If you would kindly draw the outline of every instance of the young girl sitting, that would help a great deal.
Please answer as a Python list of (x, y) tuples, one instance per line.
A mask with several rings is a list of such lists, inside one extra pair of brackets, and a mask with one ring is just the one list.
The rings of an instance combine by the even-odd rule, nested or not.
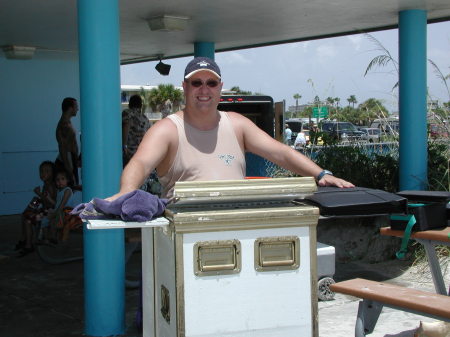
[(75, 205), (73, 199), (73, 192), (69, 185), (69, 178), (66, 171), (57, 171), (55, 182), (58, 190), (55, 205), (55, 209), (49, 210), (48, 216), (50, 228), (52, 232), (52, 238), (55, 239), (55, 228), (58, 232), (58, 239), (62, 241), (66, 241), (68, 237), (70, 229), (75, 228), (82, 224), (81, 218), (69, 214)]
[(16, 250), (20, 250), (19, 256), (24, 256), (34, 251), (33, 244), (33, 226), (41, 225), (41, 221), (50, 208), (54, 207), (57, 190), (54, 179), (54, 174), (55, 168), (53, 163), (49, 161), (43, 161), (39, 167), (39, 175), (44, 185), (35, 187), (33, 191), (36, 195), (30, 202), (29, 204), (22, 214), (22, 231), (20, 240), (16, 245)]

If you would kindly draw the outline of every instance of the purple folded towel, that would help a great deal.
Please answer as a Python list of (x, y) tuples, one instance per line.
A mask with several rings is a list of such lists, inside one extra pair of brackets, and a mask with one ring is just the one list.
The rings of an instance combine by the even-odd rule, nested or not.
[(113, 201), (108, 201), (104, 199), (94, 198), (91, 202), (78, 205), (71, 213), (79, 216), (83, 219), (109, 219), (119, 217), (125, 221), (145, 222), (162, 215), (167, 204), (167, 200), (158, 198), (157, 196), (141, 190), (136, 190), (121, 196)]

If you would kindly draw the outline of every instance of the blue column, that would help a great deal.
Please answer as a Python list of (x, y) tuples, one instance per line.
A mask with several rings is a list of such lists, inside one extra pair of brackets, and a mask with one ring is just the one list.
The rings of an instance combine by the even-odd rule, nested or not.
[(208, 57), (213, 60), (214, 60), (215, 56), (215, 46), (214, 42), (195, 42), (194, 45), (194, 57)]
[[(88, 201), (95, 197), (104, 198), (117, 192), (122, 166), (121, 145), (120, 78), (119, 42), (119, 13), (118, 0), (78, 0), (78, 20), (80, 75), (80, 88), (81, 98), (80, 103), (82, 142), (82, 160), (83, 200)], [(125, 288), (124, 234), (122, 229), (93, 231), (84, 229), (85, 320), (85, 333), (91, 336), (106, 336), (123, 334), (125, 330)]]
[(399, 94), (400, 142), (399, 146), (400, 158), (400, 190), (420, 190), (427, 189), (427, 120), (426, 97), (426, 36), (427, 14), (425, 10), (407, 10), (399, 12)]

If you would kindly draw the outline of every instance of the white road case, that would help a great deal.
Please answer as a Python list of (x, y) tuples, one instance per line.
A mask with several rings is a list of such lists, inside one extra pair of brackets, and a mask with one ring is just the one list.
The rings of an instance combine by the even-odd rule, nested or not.
[(216, 182), (178, 182), (174, 192), (179, 201), (165, 213), (170, 222), (169, 226), (152, 229), (148, 228), (143, 229), (144, 302), (144, 337), (217, 337), (221, 336), (246, 337), (277, 337), (318, 336), (317, 319), (316, 227), (320, 211), (314, 207), (292, 203), (291, 200), (313, 192), (317, 186), (312, 178), (277, 179)]
[(145, 223), (126, 223), (118, 221), (90, 221), (88, 228), (142, 227), (144, 337), (297, 337), (318, 336), (316, 228), (320, 209), (293, 201), (316, 191), (316, 185), (313, 177), (268, 179), (203, 182), (178, 182), (175, 187), (176, 202), (166, 210), (165, 217)]

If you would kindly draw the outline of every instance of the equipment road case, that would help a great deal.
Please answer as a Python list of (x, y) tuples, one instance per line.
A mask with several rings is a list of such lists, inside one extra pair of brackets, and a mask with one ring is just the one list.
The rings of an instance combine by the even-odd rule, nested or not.
[(142, 229), (143, 278), (143, 336), (148, 337), (216, 337), (222, 336), (245, 337), (279, 337), (318, 336), (316, 228), (319, 216), (319, 208), (296, 201), (314, 192), (317, 188), (313, 177), (289, 178), (202, 182), (176, 182), (174, 195), (176, 202), (166, 209), (165, 215), (170, 224), (152, 228), (144, 225)]

